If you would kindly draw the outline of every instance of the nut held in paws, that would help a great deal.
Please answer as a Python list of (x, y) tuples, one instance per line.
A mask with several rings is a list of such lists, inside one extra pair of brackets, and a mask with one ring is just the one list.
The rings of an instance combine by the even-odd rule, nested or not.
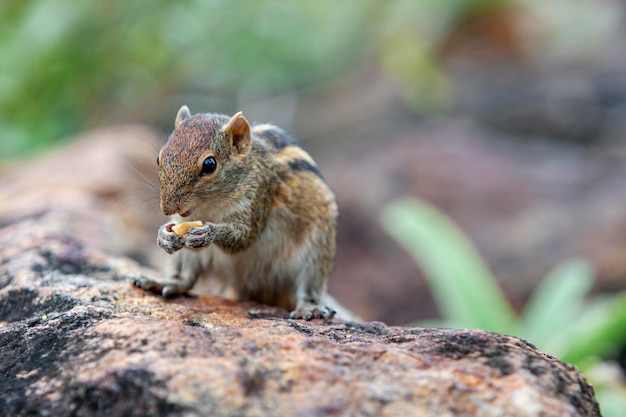
[(184, 236), (188, 231), (191, 228), (196, 227), (200, 227), (204, 224), (200, 221), (192, 221), (188, 222), (182, 222), (175, 225), (171, 227), (172, 231), (177, 235), (180, 237)]

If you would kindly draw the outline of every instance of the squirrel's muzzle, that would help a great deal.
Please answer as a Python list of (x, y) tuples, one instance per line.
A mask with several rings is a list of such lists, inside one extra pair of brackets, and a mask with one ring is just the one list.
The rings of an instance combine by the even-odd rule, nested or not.
[[(168, 216), (176, 214), (181, 212), (180, 200), (179, 196), (173, 195), (167, 195), (162, 192), (160, 199), (160, 209), (163, 214)], [(175, 194), (180, 194), (178, 193), (172, 193)]]

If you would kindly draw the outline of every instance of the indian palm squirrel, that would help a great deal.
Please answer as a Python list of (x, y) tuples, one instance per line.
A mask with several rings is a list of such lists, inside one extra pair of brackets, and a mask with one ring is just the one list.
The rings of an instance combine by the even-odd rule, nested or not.
[[(176, 115), (175, 129), (158, 155), (161, 211), (172, 220), (159, 228), (157, 242), (170, 256), (166, 264), (164, 277), (158, 279), (142, 276), (134, 281), (137, 286), (167, 296), (186, 293), (201, 279), (204, 288), (214, 295), (254, 301), (291, 309), (290, 318), (309, 320), (313, 318), (331, 319), (335, 313), (332, 299), (326, 294), (328, 281), (334, 263), (336, 244), (335, 240), (338, 211), (334, 194), (324, 180), (311, 156), (280, 128), (269, 124), (250, 125), (241, 112), (231, 117), (205, 113), (192, 115), (186, 105)], [(202, 221), (201, 227), (192, 227), (181, 237), (171, 228), (184, 219)]]

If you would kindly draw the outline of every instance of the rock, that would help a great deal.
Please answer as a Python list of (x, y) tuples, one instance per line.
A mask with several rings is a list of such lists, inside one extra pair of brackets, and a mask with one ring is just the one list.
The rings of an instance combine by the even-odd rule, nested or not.
[(287, 311), (252, 303), (239, 303), (206, 296), (163, 299), (132, 287), (126, 277), (140, 271), (147, 274), (155, 273), (126, 258), (113, 256), (78, 241), (58, 225), (58, 216), (44, 215), (16, 222), (0, 229), (0, 415), (11, 416), (157, 416), (255, 416), (264, 415), (299, 416), (343, 415), (376, 416), (600, 416), (593, 390), (579, 371), (518, 338), (479, 331), (389, 327), (381, 323), (289, 321)]
[(114, 253), (131, 256), (146, 262), (159, 263), (151, 258), (157, 252), (149, 250), (155, 247), (156, 231), (166, 218), (159, 214), (157, 185), (158, 179), (156, 156), (165, 136), (145, 126), (133, 125), (122, 125), (91, 131), (72, 139), (63, 147), (20, 164), (2, 166), (0, 170), (0, 201), (12, 203), (0, 205), (0, 225), (10, 224), (22, 218), (53, 213), (58, 217), (56, 224), (68, 230), (82, 241)]

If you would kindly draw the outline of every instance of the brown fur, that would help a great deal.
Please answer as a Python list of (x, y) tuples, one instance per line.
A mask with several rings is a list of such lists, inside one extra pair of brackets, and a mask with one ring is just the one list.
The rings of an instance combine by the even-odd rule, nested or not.
[[(160, 291), (165, 295), (188, 292), (201, 277), (213, 295), (234, 293), (236, 298), (257, 301), (293, 309), (292, 318), (331, 318), (335, 311), (325, 305), (327, 282), (334, 264), (337, 209), (334, 195), (323, 179), (312, 158), (279, 128), (269, 125), (250, 126), (241, 112), (232, 117), (212, 114), (191, 114), (185, 105), (176, 116), (176, 128), (159, 155), (161, 199), (161, 210), (175, 221), (182, 221), (181, 214), (187, 214), (191, 220), (202, 220), (203, 226), (189, 231), (183, 238), (173, 236), (168, 223), (160, 228), (158, 243), (172, 256), (168, 259), (165, 278), (160, 280), (145, 279), (138, 284), (147, 289)], [(213, 156), (218, 163), (214, 173), (201, 173), (204, 160)]]

